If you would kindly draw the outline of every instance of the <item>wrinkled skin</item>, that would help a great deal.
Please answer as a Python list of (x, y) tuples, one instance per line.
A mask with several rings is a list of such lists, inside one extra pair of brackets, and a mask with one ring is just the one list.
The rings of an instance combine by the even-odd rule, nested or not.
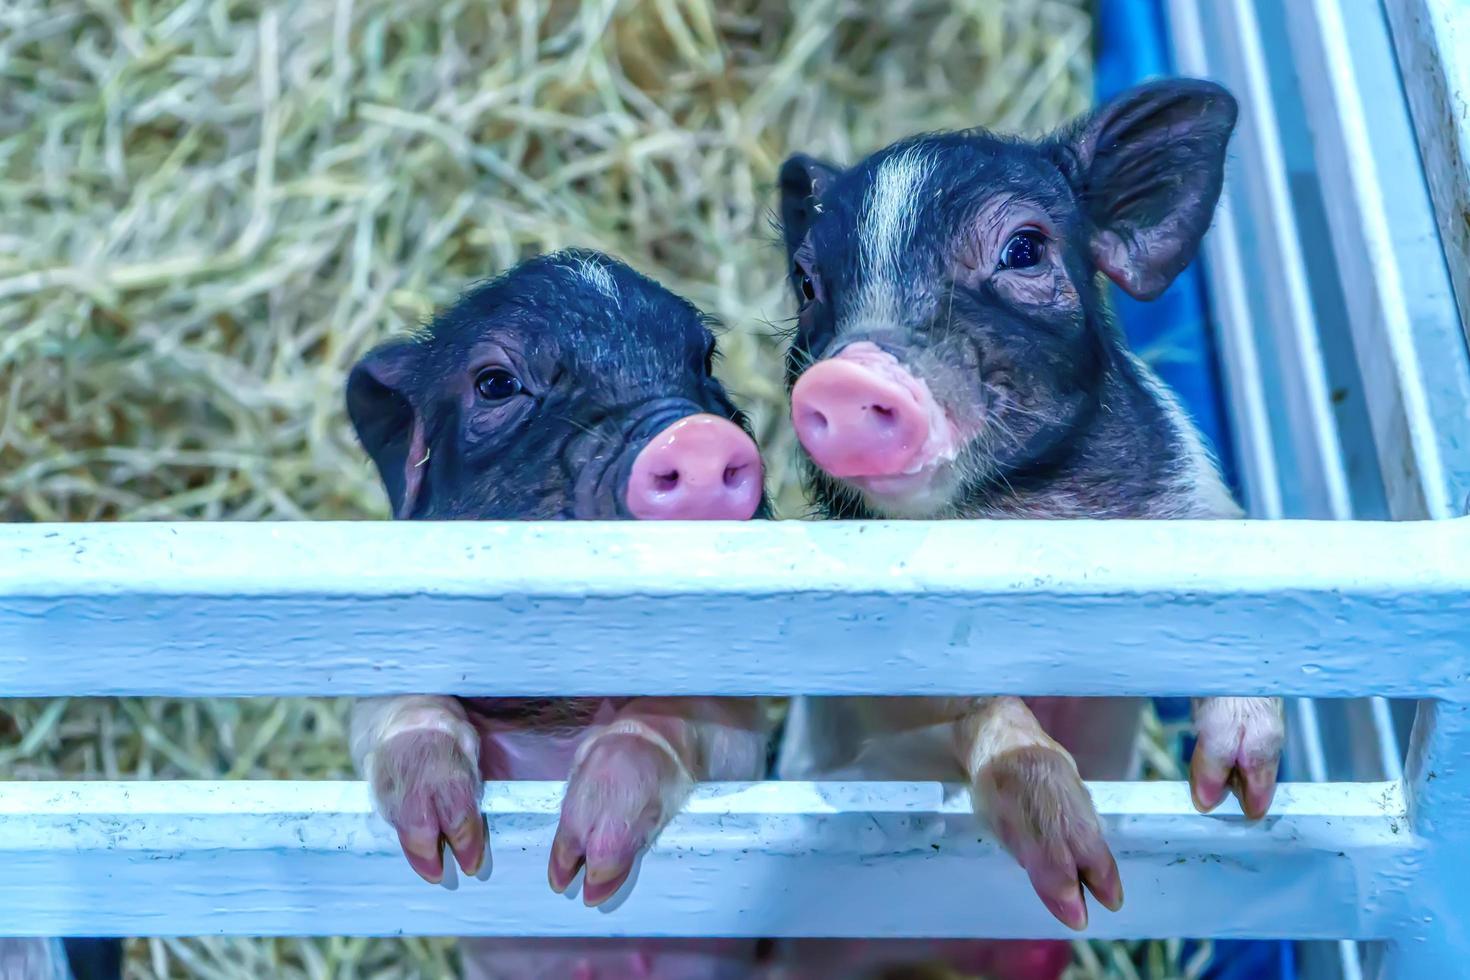
[[(759, 459), (739, 415), (710, 373), (715, 341), (694, 307), (616, 261), (594, 253), (568, 252), (534, 259), (465, 295), (419, 335), (374, 349), (353, 369), (347, 386), (348, 414), (382, 477), (394, 515), (401, 519), (468, 520), (620, 519), (638, 517), (745, 519), (764, 509)], [(529, 699), (406, 696), (359, 701), (352, 712), (353, 757), (414, 871), (433, 884), (445, 878), (445, 851), (467, 876), (482, 872), (488, 841), (480, 807), (485, 779), (567, 779), (567, 789), (548, 865), (549, 886), (561, 893), (584, 871), (581, 897), (588, 906), (604, 903), (625, 885), (639, 853), (679, 809), (696, 780), (759, 780), (765, 769), (764, 711), (757, 700), (698, 698)], [(594, 942), (582, 940), (471, 940), (462, 947), (469, 977), (713, 977), (750, 975), (755, 943)]]
[[(1224, 518), (1240, 516), (1195, 430), (1156, 377), (1130, 353), (1107, 313), (1099, 272), (1139, 299), (1155, 299), (1193, 258), (1217, 204), (1236, 107), (1228, 92), (1210, 83), (1174, 79), (1139, 87), (1048, 139), (1031, 144), (978, 131), (920, 136), (895, 143), (846, 170), (799, 154), (781, 168), (782, 224), (799, 311), (788, 363), (793, 422), (807, 459), (810, 485), (826, 516), (837, 518)], [(970, 779), (976, 808), (1028, 873), (1040, 899), (1058, 920), (1078, 930), (1088, 923), (1087, 893), (1111, 910), (1123, 903), (1122, 885), (1083, 778), (1128, 778), (1142, 702), (1119, 699), (807, 699), (795, 709), (780, 765), (784, 777), (944, 778), (958, 770)], [(1191, 792), (1200, 810), (1212, 809), (1233, 791), (1251, 818), (1263, 816), (1271, 800), (1284, 729), (1280, 699), (1207, 697), (1194, 705), (1199, 744), (1191, 769)], [(1024, 957), (993, 971), (1002, 978), (1052, 980), (1066, 967), (1064, 957)], [(902, 740), (928, 725), (951, 733), (931, 746), (932, 771), (918, 772)]]

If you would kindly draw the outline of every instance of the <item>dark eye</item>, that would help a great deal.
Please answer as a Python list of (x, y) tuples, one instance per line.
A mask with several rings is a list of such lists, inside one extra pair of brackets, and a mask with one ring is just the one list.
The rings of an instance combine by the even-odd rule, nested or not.
[(793, 274), (798, 280), (800, 292), (805, 302), (813, 302), (816, 298), (815, 285), (811, 277), (799, 263), (793, 267)]
[(1045, 253), (1046, 238), (1038, 231), (1028, 229), (1016, 233), (1006, 244), (1001, 257), (1000, 268), (1004, 270), (1033, 268), (1040, 263)]
[(505, 368), (487, 368), (476, 377), (476, 391), (482, 399), (491, 402), (504, 401), (519, 394), (524, 390), (521, 381)]

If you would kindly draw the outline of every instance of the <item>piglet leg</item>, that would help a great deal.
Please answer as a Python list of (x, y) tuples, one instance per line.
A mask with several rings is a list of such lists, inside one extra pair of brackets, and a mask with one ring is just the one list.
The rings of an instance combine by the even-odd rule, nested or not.
[(1086, 927), (1088, 915), (1082, 889), (1084, 885), (1104, 906), (1115, 912), (1124, 902), (1117, 865), (1102, 835), (1096, 811), (1071, 755), (1060, 744), (1047, 735), (1023, 700), (1013, 697), (980, 698), (973, 710), (955, 723), (956, 747), (971, 781), (976, 811), (987, 820), (1006, 848), (1026, 870), (1036, 892), (1048, 909), (1064, 924), (1078, 931)]
[(479, 765), (479, 738), (461, 703), (451, 696), (410, 696), (357, 701), (351, 716), (351, 750), (358, 772), (369, 782), (378, 810), (395, 829), (410, 866), (427, 881), (438, 884), (444, 876), (442, 845), (447, 840), (460, 867), (471, 876), (480, 869), (485, 849), (485, 827), (480, 808), (483, 786)]
[(560, 894), (569, 886), (581, 866), (587, 866), (582, 898), (588, 906), (597, 906), (615, 894), (631, 872), (638, 854), (682, 806), (697, 779), (756, 780), (763, 774), (766, 738), (764, 715), (759, 701), (709, 698), (640, 698), (626, 703), (609, 724), (592, 730), (577, 750), (547, 871), (551, 887)]
[(1285, 736), (1284, 706), (1280, 698), (1238, 698), (1217, 697), (1196, 699), (1192, 702), (1197, 741), (1190, 768), (1191, 793), (1196, 809), (1208, 813), (1222, 802), (1228, 790), (1237, 797), (1248, 819), (1261, 819), (1268, 810), (1275, 791), (1280, 755)]

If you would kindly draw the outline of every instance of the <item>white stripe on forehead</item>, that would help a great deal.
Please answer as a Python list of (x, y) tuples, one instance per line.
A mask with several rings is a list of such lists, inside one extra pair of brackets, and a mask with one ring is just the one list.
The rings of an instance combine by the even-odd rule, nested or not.
[(905, 291), (902, 287), (902, 256), (911, 246), (919, 210), (920, 197), (932, 167), (932, 161), (920, 147), (911, 147), (886, 159), (880, 164), (866, 195), (859, 234), (859, 244), (864, 280), (858, 316), (865, 321), (896, 321), (905, 306)]
[(594, 258), (578, 258), (574, 272), (576, 276), (602, 294), (620, 308), (620, 297), (611, 274), (601, 262)]

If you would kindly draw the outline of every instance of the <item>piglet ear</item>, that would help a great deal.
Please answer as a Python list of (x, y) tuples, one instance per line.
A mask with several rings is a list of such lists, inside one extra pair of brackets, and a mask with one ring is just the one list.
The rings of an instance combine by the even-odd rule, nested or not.
[(1069, 153), (1068, 170), (1092, 225), (1091, 254), (1097, 266), (1130, 295), (1143, 300), (1157, 299), (1193, 258), (1210, 223), (1221, 192), (1226, 148), (1237, 118), (1237, 101), (1222, 86), (1201, 80), (1175, 79), (1143, 84), (1115, 98), (1079, 125), (1062, 144)]
[(391, 341), (371, 351), (352, 369), (347, 382), (346, 398), (348, 413), (360, 441), (375, 463), (386, 489), (395, 519), (412, 517), (422, 487), (427, 460), (426, 443), (422, 413), (411, 397), (411, 381), (419, 350), (412, 340)]
[(818, 211), (821, 196), (840, 172), (839, 168), (803, 154), (796, 154), (787, 159), (782, 166), (779, 174), (782, 228), (788, 255), (794, 254), (801, 244)]

